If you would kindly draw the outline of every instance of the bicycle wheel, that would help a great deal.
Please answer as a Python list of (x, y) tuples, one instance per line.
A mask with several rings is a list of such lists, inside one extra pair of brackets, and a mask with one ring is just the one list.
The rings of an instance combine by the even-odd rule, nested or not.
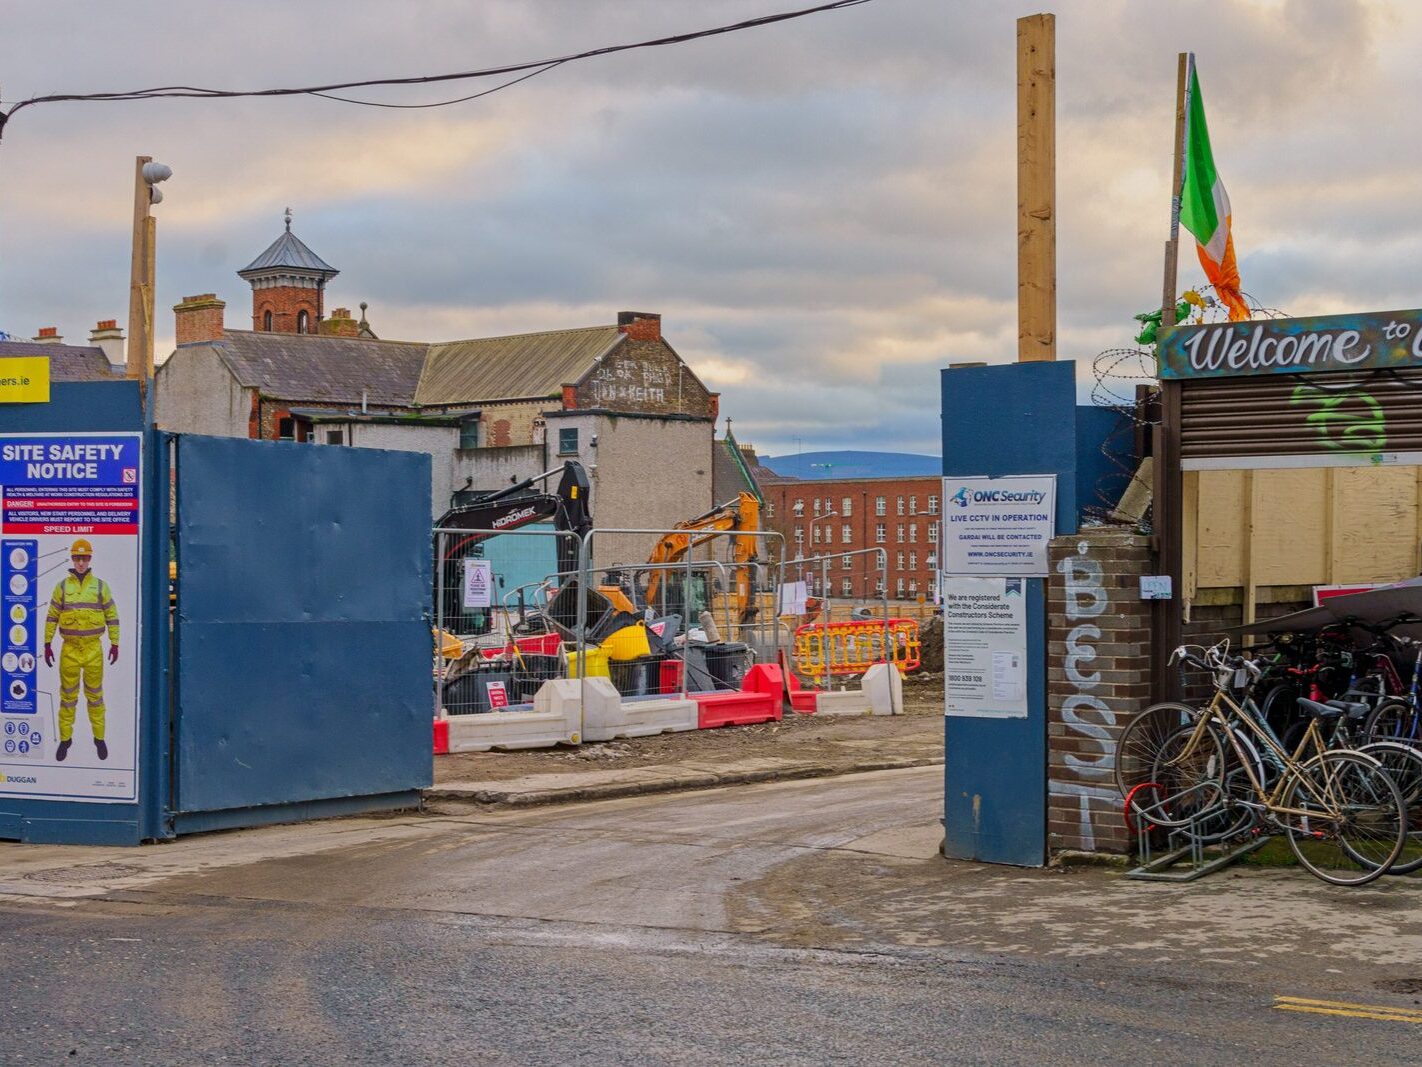
[(1388, 873), (1396, 875), (1408, 874), (1422, 868), (1422, 753), (1410, 746), (1393, 742), (1374, 742), (1360, 747), (1359, 751), (1377, 760), (1397, 785), (1406, 806), (1406, 840), (1402, 852), (1392, 865)]
[(1400, 855), (1406, 842), (1406, 809), (1398, 786), (1375, 759), (1351, 750), (1326, 751), (1296, 769), (1286, 783), (1277, 817), (1284, 828), (1292, 850), (1300, 865), (1320, 880), (1344, 887), (1368, 884), (1386, 872)]
[(1129, 794), (1133, 788), (1150, 781), (1149, 775), (1165, 739), (1183, 726), (1194, 722), (1199, 713), (1197, 709), (1187, 704), (1171, 702), (1153, 705), (1142, 710), (1126, 725), (1117, 743), (1114, 764), (1115, 782), (1123, 797)]
[(1382, 702), (1369, 714), (1363, 729), (1363, 736), (1369, 741), (1393, 741), (1414, 746), (1422, 745), (1422, 712), (1405, 700), (1391, 699)]
[(1223, 744), (1213, 727), (1208, 727), (1196, 738), (1197, 724), (1192, 723), (1179, 728), (1162, 740), (1155, 758), (1142, 778), (1155, 788), (1137, 792), (1132, 805), (1139, 818), (1163, 827), (1204, 826), (1207, 820), (1213, 828), (1214, 817), (1224, 808), (1226, 763)]

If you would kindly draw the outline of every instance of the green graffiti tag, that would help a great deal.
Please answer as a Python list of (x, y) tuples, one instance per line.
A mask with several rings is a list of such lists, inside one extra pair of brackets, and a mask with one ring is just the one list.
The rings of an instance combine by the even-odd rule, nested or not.
[(1305, 421), (1315, 428), (1320, 445), (1330, 450), (1349, 453), (1378, 454), (1386, 445), (1386, 420), (1382, 404), (1368, 393), (1359, 391), (1330, 391), (1308, 384), (1299, 384), (1292, 392), (1290, 405), (1315, 404), (1317, 409), (1306, 416)]

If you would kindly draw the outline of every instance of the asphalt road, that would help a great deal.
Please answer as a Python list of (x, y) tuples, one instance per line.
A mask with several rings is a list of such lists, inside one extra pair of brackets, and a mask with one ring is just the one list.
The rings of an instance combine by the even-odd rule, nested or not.
[[(1096, 936), (1119, 939), (1111, 952), (1084, 952), (1038, 916), (1036, 900), (1121, 890), (1115, 875), (987, 871), (934, 858), (942, 771), (932, 768), (520, 812), (336, 821), (303, 827), (214, 835), (142, 850), (0, 847), (0, 1062), (139, 1063), (1172, 1063), (1416, 1062), (1422, 1055), (1422, 1021), (1278, 1011), (1279, 993), (1406, 1008), (1416, 996), (1372, 990), (1357, 958), (1333, 976), (1308, 956), (1301, 974), (1182, 945), (1140, 948), (1139, 915)], [(983, 918), (998, 913), (1017, 940), (983, 949)], [(1156, 894), (1158, 922), (1181, 921), (1181, 901)], [(893, 897), (900, 905), (880, 923), (875, 903)], [(938, 900), (921, 880), (937, 871), (944, 877)], [(1365, 920), (1343, 913), (1325, 937)], [(1247, 899), (1272, 874), (1239, 882)], [(1285, 895), (1303, 883), (1276, 878)]]

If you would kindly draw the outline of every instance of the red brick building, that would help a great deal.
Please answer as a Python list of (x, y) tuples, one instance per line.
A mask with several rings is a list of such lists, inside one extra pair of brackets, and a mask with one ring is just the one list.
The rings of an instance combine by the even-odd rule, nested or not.
[[(808, 560), (828, 555), (829, 594), (833, 597), (871, 598), (880, 595), (878, 565), (872, 555), (847, 557), (840, 554), (879, 547), (887, 552), (888, 596), (899, 600), (934, 600), (941, 525), (942, 481), (938, 477), (831, 479), (827, 480), (762, 479), (761, 488), (766, 500), (766, 524), (784, 534), (788, 558)], [(818, 594), (823, 567), (807, 564), (805, 577)]]

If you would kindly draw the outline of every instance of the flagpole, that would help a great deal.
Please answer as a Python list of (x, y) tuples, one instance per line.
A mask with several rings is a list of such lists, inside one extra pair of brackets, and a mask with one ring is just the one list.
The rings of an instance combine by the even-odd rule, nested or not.
[[(1181, 387), (1179, 380), (1160, 380), (1157, 408), (1157, 418), (1152, 430), (1152, 546), (1158, 571), (1170, 577), (1174, 597), (1182, 596), (1183, 558), (1183, 480), (1180, 468)], [(1189, 101), (1188, 96), (1194, 64), (1193, 54), (1181, 53), (1178, 57), (1173, 169), (1172, 173), (1170, 239), (1166, 244), (1161, 327), (1174, 326), (1177, 300), (1178, 241)], [(1151, 601), (1152, 699), (1157, 702), (1178, 698), (1178, 681), (1167, 665), (1172, 650), (1180, 643), (1183, 616), (1176, 599)]]
[(1189, 102), (1189, 87), (1194, 67), (1194, 53), (1180, 53), (1178, 57), (1173, 169), (1172, 173), (1170, 234), (1165, 251), (1161, 324), (1163, 328), (1173, 326), (1177, 298), (1177, 269), (1183, 171)]

